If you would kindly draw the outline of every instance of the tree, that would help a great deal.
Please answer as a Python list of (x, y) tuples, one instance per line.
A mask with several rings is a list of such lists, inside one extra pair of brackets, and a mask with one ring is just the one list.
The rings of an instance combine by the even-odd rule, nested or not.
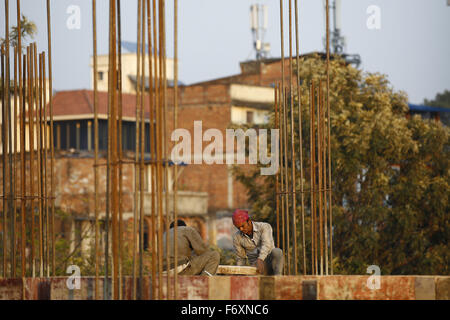
[[(333, 253), (335, 274), (365, 274), (367, 266), (374, 264), (379, 266), (383, 274), (449, 274), (450, 251), (449, 202), (450, 177), (449, 154), (449, 128), (428, 120), (423, 120), (418, 116), (407, 119), (407, 95), (402, 92), (395, 92), (384, 75), (376, 73), (365, 73), (352, 67), (340, 58), (334, 57), (330, 62), (330, 82), (332, 177), (333, 213)], [(244, 171), (235, 166), (235, 176), (246, 187), (253, 214), (258, 219), (270, 222), (275, 230), (275, 176), (259, 176), (259, 168), (249, 171)], [(304, 156), (303, 163), (305, 169), (304, 188), (309, 190), (309, 81), (325, 78), (325, 61), (316, 55), (300, 59), (301, 96)], [(309, 210), (308, 206), (305, 211), (307, 257), (310, 257)], [(297, 169), (297, 190), (300, 190), (300, 175)], [(295, 149), (299, 150), (299, 139), (295, 135)], [(300, 194), (296, 193), (298, 209), (300, 213)], [(305, 192), (305, 204), (309, 206), (309, 194)], [(298, 241), (298, 256), (301, 257), (301, 241)], [(274, 127), (273, 113), (268, 127)], [(299, 226), (297, 239), (301, 239), (301, 230)], [(294, 119), (298, 118), (297, 110), (294, 111)], [(297, 216), (297, 227), (301, 221)]]
[[(450, 108), (450, 90), (446, 90), (442, 93), (437, 93), (435, 98), (434, 100), (430, 100), (424, 99), (424, 104), (428, 106), (446, 108)], [(442, 122), (443, 123), (448, 126), (450, 126), (450, 112), (444, 112), (440, 113), (440, 118)]]
[(443, 107), (450, 108), (450, 91), (448, 90), (446, 90), (442, 93), (437, 93), (436, 96), (434, 100), (430, 100), (424, 99), (424, 104), (430, 106), (439, 107)]
[[(32, 21), (28, 20), (27, 16), (22, 15), (21, 20), (21, 39), (23, 47), (25, 47), (25, 44), (28, 39), (29, 38), (33, 39), (36, 33), (37, 33), (37, 29), (36, 24)], [(18, 45), (18, 38), (19, 34), (18, 30), (18, 26), (12, 26), (9, 34), (10, 46), (13, 47), (17, 45)], [(2, 38), (0, 38), (0, 44), (5, 44), (6, 46), (6, 39)]]

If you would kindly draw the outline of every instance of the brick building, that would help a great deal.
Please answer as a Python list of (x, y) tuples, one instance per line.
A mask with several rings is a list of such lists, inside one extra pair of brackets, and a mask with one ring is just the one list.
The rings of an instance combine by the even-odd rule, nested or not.
[[(225, 135), (225, 130), (232, 125), (245, 124), (256, 127), (267, 122), (268, 111), (273, 107), (274, 97), (273, 85), (280, 77), (280, 58), (259, 62), (252, 61), (241, 63), (241, 74), (189, 85), (179, 85), (178, 96), (179, 105), (178, 118), (178, 128), (186, 129), (194, 137), (194, 122), (201, 121), (202, 130), (217, 129)], [(71, 226), (73, 240), (77, 240), (75, 235), (90, 227), (94, 210), (93, 167), (94, 131), (93, 90), (58, 91), (53, 98), (54, 122), (54, 139), (56, 154), (56, 205), (74, 217), (74, 222)], [(247, 196), (244, 187), (233, 178), (231, 164), (191, 164), (181, 167), (178, 180), (179, 192), (178, 213), (191, 224), (197, 227), (206, 241), (227, 248), (231, 248), (231, 234), (234, 232), (230, 217), (232, 211), (236, 208), (248, 208)], [(125, 157), (134, 158), (136, 97), (132, 86), (128, 86), (123, 95), (123, 148)], [(133, 214), (134, 180), (134, 169), (132, 165), (124, 165), (123, 185), (124, 203), (124, 220), (130, 222)], [(105, 160), (107, 141), (107, 92), (99, 90), (98, 97), (99, 119), (99, 144), (100, 156)], [(173, 129), (173, 87), (169, 86), (167, 94), (168, 112), (167, 134), (169, 139)], [(105, 168), (100, 167), (101, 203), (100, 216), (104, 216)], [(150, 213), (149, 167), (147, 168), (145, 178), (145, 212)], [(98, 76), (107, 80), (107, 70), (100, 70)], [(149, 120), (146, 120), (146, 141), (149, 141)], [(83, 242), (82, 246), (88, 248), (90, 241), (88, 236)], [(148, 118), (148, 99), (145, 99), (146, 118)], [(133, 83), (133, 74), (123, 74)], [(173, 181), (171, 168), (169, 174), (169, 182)], [(203, 141), (202, 150), (210, 143)], [(169, 146), (169, 153), (175, 143), (171, 142)], [(124, 71), (131, 72), (132, 68), (125, 67)], [(193, 152), (193, 160), (200, 155)], [(144, 229), (150, 230), (149, 221)], [(146, 142), (146, 151), (150, 150)]]

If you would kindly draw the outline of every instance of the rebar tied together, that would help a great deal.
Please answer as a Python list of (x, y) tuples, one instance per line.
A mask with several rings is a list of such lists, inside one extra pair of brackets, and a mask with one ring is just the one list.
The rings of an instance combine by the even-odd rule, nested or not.
[[(169, 169), (174, 171), (173, 177), (177, 176), (176, 163), (169, 168), (167, 123), (172, 120), (167, 115), (166, 24), (165, 0), (138, 0), (137, 27), (138, 32), (136, 106), (136, 151), (134, 160), (124, 158), (122, 142), (123, 107), (122, 100), (121, 0), (109, 0), (109, 43), (107, 115), (108, 129), (106, 159), (99, 151), (99, 128), (97, 38), (96, 0), (92, 0), (94, 112), (94, 213), (89, 212), (87, 218), (95, 221), (94, 251), (95, 271), (94, 299), (123, 299), (124, 275), (132, 276), (132, 299), (144, 299), (144, 277), (150, 275), (151, 283), (151, 299), (172, 299), (177, 297), (177, 277), (165, 272), (165, 265), (170, 265), (168, 257), (177, 257), (177, 248), (172, 252), (169, 245), (163, 253), (163, 234), (168, 238), (169, 224), (176, 216), (177, 201), (176, 178), (173, 184), (173, 202), (169, 201)], [(52, 72), (50, 0), (46, 0), (48, 52), (39, 52), (36, 42), (22, 48), (21, 31), (13, 47), (10, 38), (9, 1), (5, 0), (5, 42), (1, 47), (1, 144), (0, 148), (2, 168), (0, 278), (32, 277), (48, 277), (56, 275), (56, 262), (55, 211), (55, 157), (53, 135)], [(124, 163), (134, 167), (135, 186), (132, 240), (124, 238), (127, 232), (123, 215), (124, 195), (123, 191)], [(177, 82), (177, 18), (175, 19), (175, 78)], [(174, 127), (177, 125), (177, 83), (174, 89)], [(17, 0), (17, 29), (21, 30), (20, 0)], [(130, 257), (132, 262), (131, 274), (124, 272), (125, 265)], [(99, 169), (102, 165), (106, 170), (106, 179), (100, 179)], [(150, 173), (148, 190), (144, 190), (146, 172)], [(151, 225), (146, 241), (144, 235), (146, 224)], [(144, 206), (147, 193), (151, 206)], [(174, 0), (175, 17), (177, 17), (177, 1)], [(128, 251), (124, 245), (128, 241), (132, 246)], [(145, 254), (145, 246), (149, 247), (149, 255)], [(169, 207), (169, 203), (173, 203), (173, 211)], [(146, 73), (149, 80), (146, 88)]]
[[(169, 175), (167, 117), (166, 30), (165, 0), (138, 0), (137, 13), (137, 37), (136, 132), (136, 149), (134, 161), (124, 159), (122, 151), (122, 106), (121, 27), (120, 0), (109, 0), (109, 53), (108, 86), (108, 149), (106, 163), (106, 198), (104, 255), (103, 266), (105, 277), (103, 284), (103, 299), (122, 299), (123, 267), (125, 259), (131, 255), (124, 250), (123, 191), (123, 177), (122, 164), (132, 163), (134, 167), (134, 203), (131, 247), (132, 273), (132, 299), (140, 299), (144, 298), (144, 273), (149, 269), (151, 284), (151, 299), (172, 299), (177, 297), (177, 277), (165, 272), (164, 265), (170, 266), (170, 257), (174, 256), (176, 261), (176, 244), (174, 249), (175, 253), (171, 254), (169, 245), (163, 253), (163, 235), (168, 243), (169, 224), (176, 213), (176, 188), (173, 193), (173, 211), (169, 211)], [(97, 72), (96, 1), (93, 0), (94, 88), (94, 102), (95, 162), (94, 166), (95, 186), (95, 216), (96, 220), (95, 243), (96, 283), (95, 296), (99, 299), (99, 272), (102, 262), (99, 235), (99, 172), (98, 139)], [(150, 212), (146, 212), (144, 187), (146, 171), (149, 172)], [(150, 226), (147, 241), (150, 257), (144, 256), (146, 215), (150, 217)], [(175, 102), (174, 125), (176, 125), (177, 107), (177, 85), (174, 91)], [(177, 23), (175, 18), (175, 49), (177, 36)], [(146, 86), (146, 74), (148, 74), (148, 90)], [(173, 167), (176, 174), (176, 163)], [(148, 145), (149, 152), (145, 153)], [(175, 0), (175, 12), (177, 7)]]
[[(22, 46), (21, 32), (18, 32), (15, 41), (11, 46), (9, 27), (9, 1), (5, 0), (5, 41), (1, 48), (1, 103), (2, 109), (1, 124), (2, 194), (2, 249), (0, 253), (2, 262), (0, 276), (5, 278), (28, 277), (48, 277), (55, 274), (56, 263), (55, 256), (55, 216), (53, 127), (51, 42), (50, 21), (50, 4), (47, 0), (48, 53), (39, 50), (37, 43), (32, 43), (25, 47)], [(17, 0), (17, 28), (21, 31), (21, 19), (20, 0)], [(13, 57), (11, 62), (11, 52)]]
[[(333, 274), (332, 253), (332, 202), (331, 169), (331, 124), (329, 96), (329, 33), (328, 0), (326, 2), (326, 36), (327, 40), (326, 67), (326, 79), (311, 80), (308, 91), (302, 93), (300, 74), (298, 17), (298, 1), (295, 0), (295, 35), (296, 49), (295, 60), (296, 71), (293, 70), (293, 31), (292, 0), (289, 0), (288, 16), (289, 20), (289, 68), (287, 76), (285, 70), (286, 59), (284, 55), (284, 25), (283, 0), (280, 0), (281, 73), (281, 82), (276, 83), (275, 90), (274, 121), (275, 128), (279, 129), (280, 161), (275, 183), (276, 195), (276, 214), (277, 246), (283, 249), (285, 260), (285, 267), (284, 274), (291, 275), (299, 275), (299, 266), (302, 274), (324, 275)], [(309, 97), (309, 107), (306, 115), (309, 119), (309, 141), (305, 142), (303, 138), (304, 115), (302, 110), (301, 99), (302, 95)], [(301, 245), (299, 249), (297, 238), (297, 203), (300, 203), (301, 239)], [(306, 179), (306, 174), (309, 174), (309, 188), (305, 189)], [(306, 251), (310, 252), (310, 260), (308, 264)], [(305, 162), (309, 165), (309, 170), (304, 166)], [(295, 142), (297, 138), (298, 144), (298, 150)], [(299, 178), (295, 172), (300, 171)], [(294, 116), (297, 109), (297, 117)], [(309, 206), (307, 199), (309, 195)]]

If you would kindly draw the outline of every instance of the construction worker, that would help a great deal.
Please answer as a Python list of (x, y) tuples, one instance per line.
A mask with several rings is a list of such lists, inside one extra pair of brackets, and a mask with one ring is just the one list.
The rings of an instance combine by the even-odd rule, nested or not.
[[(206, 275), (210, 276), (216, 273), (220, 260), (220, 253), (208, 249), (197, 230), (191, 227), (186, 226), (186, 224), (183, 220), (179, 219), (177, 221), (177, 243), (178, 247), (177, 256), (177, 273), (180, 275)], [(169, 234), (170, 252), (169, 257), (171, 266), (169, 272), (174, 273), (174, 223), (173, 221), (170, 226)], [(167, 270), (166, 261), (166, 235), (165, 232), (163, 236), (164, 258), (164, 270)]]
[(263, 222), (256, 222), (251, 220), (246, 210), (237, 209), (233, 214), (232, 218), (234, 226), (239, 230), (233, 236), (233, 244), (237, 259), (237, 265), (244, 265), (247, 257), (250, 264), (256, 266), (259, 274), (270, 275), (282, 275), (284, 263), (284, 259), (282, 250), (274, 247), (272, 228), (270, 224)]

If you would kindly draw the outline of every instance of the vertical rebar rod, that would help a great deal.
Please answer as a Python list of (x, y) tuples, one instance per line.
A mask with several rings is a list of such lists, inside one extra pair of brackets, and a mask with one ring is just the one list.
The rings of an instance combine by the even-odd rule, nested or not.
[(313, 120), (313, 164), (314, 162), (313, 171), (313, 182), (314, 186), (313, 190), (314, 202), (314, 220), (315, 218), (314, 229), (315, 229), (314, 236), (315, 249), (314, 250), (315, 262), (315, 266), (316, 274), (319, 275), (319, 265), (318, 263), (319, 259), (318, 255), (319, 253), (319, 249), (318, 228), (319, 230), (318, 221), (318, 214), (317, 210), (318, 204), (318, 184), (317, 179), (318, 175), (317, 173), (318, 169), (317, 156), (318, 132), (318, 128), (316, 126), (317, 122), (316, 115), (316, 111), (318, 108), (318, 101), (316, 100), (318, 96), (318, 88), (314, 85), (313, 96), (313, 114), (312, 112)]
[(157, 159), (158, 167), (157, 173), (158, 181), (158, 214), (159, 218), (158, 233), (159, 269), (159, 280), (158, 284), (159, 294), (159, 299), (163, 299), (163, 286), (162, 284), (163, 280), (162, 276), (163, 270), (163, 230), (164, 225), (162, 196), (163, 190), (163, 184), (162, 151), (162, 108), (163, 104), (162, 99), (162, 53), (161, 55), (162, 47), (162, 39), (161, 35), (162, 25), (161, 26), (162, 18), (162, 1), (158, 0), (158, 46), (159, 50), (158, 61), (159, 62), (158, 69), (158, 93), (157, 120), (158, 134), (157, 145), (158, 149), (157, 153), (158, 157)]
[(3, 278), (7, 278), (7, 228), (6, 195), (6, 155), (5, 132), (5, 120), (6, 100), (5, 90), (6, 82), (8, 82), (5, 78), (5, 51), (3, 43), (1, 46), (1, 71), (2, 101), (2, 130), (1, 134), (2, 138), (2, 175), (3, 207), (3, 227), (2, 231), (3, 243)]
[(299, 56), (300, 52), (299, 45), (299, 38), (298, 15), (298, 0), (295, 0), (295, 23), (296, 45), (296, 71), (297, 75), (296, 84), (296, 89), (298, 100), (298, 126), (299, 148), (300, 181), (301, 206), (302, 228), (302, 244), (303, 266), (303, 273), (305, 276), (307, 272), (306, 261), (306, 254), (305, 231), (305, 223), (304, 212), (305, 208), (304, 201), (304, 187), (303, 156), (303, 143), (302, 120), (301, 93), (300, 78)]
[[(10, 204), (10, 200), (11, 194), (7, 195), (7, 177), (6, 175), (10, 165), (7, 165), (6, 158), (8, 151), (8, 143), (9, 139), (8, 130), (9, 123), (7, 114), (10, 109), (10, 50), (9, 27), (9, 0), (5, 0), (5, 66), (4, 64), (5, 70), (5, 87), (3, 92), (6, 97), (5, 102), (3, 106), (4, 110), (4, 116), (2, 125), (5, 127), (5, 133), (3, 142), (4, 146), (4, 151), (3, 155), (5, 167), (5, 182), (3, 190), (4, 196), (6, 200), (3, 204), (6, 204), (3, 209), (5, 213), (5, 217), (7, 217), (12, 207)], [(9, 237), (10, 242), (10, 246), (13, 246), (14, 246), (13, 234), (10, 234)], [(13, 247), (10, 248), (10, 257), (13, 253)], [(12, 266), (11, 266), (10, 274), (12, 274)], [(4, 230), (4, 234), (6, 234), (6, 227)], [(11, 230), (11, 233), (15, 231)], [(12, 213), (11, 216), (12, 219)]]
[(137, 285), (136, 279), (137, 266), (136, 262), (137, 258), (137, 248), (136, 244), (137, 240), (137, 221), (138, 199), (138, 194), (139, 178), (137, 169), (137, 165), (139, 158), (139, 151), (140, 145), (138, 137), (140, 132), (139, 127), (140, 124), (139, 119), (140, 115), (139, 110), (139, 106), (141, 101), (140, 96), (140, 92), (141, 88), (140, 83), (141, 79), (140, 74), (140, 56), (141, 52), (140, 48), (141, 44), (141, 12), (142, 6), (140, 2), (144, 0), (138, 0), (137, 11), (137, 56), (136, 65), (137, 69), (136, 86), (136, 90), (135, 131), (135, 151), (134, 174), (135, 181), (134, 188), (134, 198), (133, 221), (133, 268), (132, 272), (133, 278), (133, 299), (136, 300), (137, 289), (136, 285)]
[[(283, 110), (282, 107), (283, 104), (281, 100), (283, 96), (282, 93), (282, 88), (279, 82), (278, 86), (279, 94), (278, 93), (279, 101), (279, 106), (278, 104), (279, 110), (278, 117), (279, 117), (278, 121), (280, 129), (279, 143), (280, 147), (280, 182), (281, 214), (281, 224), (283, 256), (286, 257), (286, 243), (285, 238), (286, 240), (285, 231), (285, 198), (284, 194), (286, 191), (284, 187), (284, 174), (283, 151), (285, 147), (283, 143), (284, 129), (284, 125), (282, 119)], [(285, 275), (287, 266), (288, 265), (284, 264), (284, 273)]]
[[(16, 220), (17, 213), (16, 188), (16, 160), (17, 138), (17, 125), (16, 121), (17, 109), (17, 86), (18, 88), (17, 79), (17, 54), (18, 56), (17, 46), (14, 46), (14, 73), (13, 77), (14, 95), (14, 108), (12, 118), (11, 130), (14, 134), (14, 145), (10, 146), (12, 155), (13, 155), (14, 159), (12, 163), (13, 172), (12, 179), (12, 185), (13, 193), (14, 197), (12, 197), (13, 201), (13, 229), (15, 229), (17, 221)], [(25, 269), (24, 270), (23, 250), (24, 246), (23, 243), (25, 234), (23, 232), (23, 220), (21, 214), (21, 239), (20, 243), (21, 268), (23, 274)], [(15, 264), (16, 256), (16, 252), (13, 252), (13, 278), (15, 278), (15, 272), (16, 268)], [(14, 243), (16, 240), (14, 236)]]
[(311, 274), (315, 274), (314, 263), (314, 195), (313, 170), (314, 167), (313, 158), (313, 111), (314, 91), (313, 82), (311, 82), (309, 90), (309, 105), (310, 139), (310, 212), (311, 242)]
[(112, 9), (112, 0), (109, 0), (109, 19), (110, 23), (109, 28), (109, 54), (108, 81), (108, 85), (107, 120), (108, 129), (107, 148), (106, 175), (106, 193), (105, 224), (105, 247), (104, 251), (105, 259), (104, 267), (105, 271), (104, 290), (104, 300), (109, 299), (109, 239), (109, 218), (111, 206), (110, 203), (110, 197), (111, 185), (110, 181), (111, 173), (111, 150), (112, 142), (110, 114), (111, 112), (111, 108), (112, 90), (109, 90), (112, 86), (113, 77), (111, 68), (112, 64), (111, 58), (112, 44), (113, 41), (111, 29), (112, 29), (111, 24), (113, 18)]
[(99, 299), (99, 266), (100, 260), (99, 253), (99, 198), (98, 191), (99, 187), (98, 166), (98, 118), (98, 88), (97, 75), (98, 71), (97, 56), (97, 40), (96, 17), (96, 0), (92, 0), (92, 11), (93, 33), (93, 66), (94, 70), (93, 75), (94, 97), (94, 203), (95, 225), (95, 238), (94, 242), (95, 260), (95, 300)]
[[(151, 224), (152, 254), (152, 299), (156, 299), (156, 280), (157, 258), (156, 219), (156, 196), (157, 188), (156, 184), (157, 182), (156, 178), (157, 174), (157, 165), (155, 161), (157, 149), (156, 148), (156, 127), (155, 123), (157, 103), (156, 86), (157, 88), (157, 65), (156, 52), (157, 48), (156, 35), (156, 10), (155, 3), (153, 0), (152, 15), (152, 20), (153, 30), (150, 25), (150, 22), (148, 27), (149, 37), (149, 46), (152, 50), (149, 49), (149, 67), (151, 70), (149, 73), (149, 92), (152, 94), (149, 96), (150, 112), (150, 148), (151, 170), (151, 205), (152, 209)], [(150, 9), (151, 1), (147, 0), (148, 10), (148, 18), (150, 21)], [(153, 32), (153, 36), (151, 39), (151, 29)]]
[[(279, 185), (279, 175), (280, 170), (277, 170), (275, 178), (275, 185), (276, 195), (275, 199), (276, 203), (276, 222), (277, 238), (276, 245), (279, 249), (280, 247), (280, 216), (279, 218), (280, 210), (280, 203), (279, 198), (280, 194)], [(274, 102), (275, 100), (274, 109), (274, 121), (275, 129), (279, 130), (278, 115), (278, 83), (275, 84), (274, 97)]]
[(51, 235), (50, 225), (51, 222), (49, 214), (48, 193), (48, 142), (49, 139), (48, 134), (47, 109), (46, 78), (46, 65), (45, 52), (42, 52), (42, 78), (43, 88), (42, 87), (43, 94), (43, 108), (42, 112), (43, 126), (43, 136), (44, 144), (43, 142), (44, 151), (44, 198), (45, 207), (46, 225), (46, 267), (47, 277), (50, 277), (50, 263)]
[(117, 77), (116, 26), (116, 1), (111, 0), (112, 6), (112, 22), (111, 29), (112, 35), (111, 52), (112, 56), (111, 58), (112, 84), (110, 88), (112, 92), (111, 109), (111, 139), (112, 137), (111, 146), (111, 153), (112, 171), (111, 182), (112, 230), (113, 270), (113, 276), (112, 280), (113, 286), (113, 299), (117, 300), (119, 295), (118, 276), (118, 191), (118, 174), (117, 169), (118, 165), (117, 156), (118, 152), (117, 147)]
[(295, 133), (294, 122), (294, 107), (293, 84), (293, 69), (292, 65), (293, 61), (292, 56), (292, 0), (289, 0), (289, 50), (290, 54), (289, 59), (290, 73), (289, 71), (290, 93), (290, 116), (291, 124), (290, 122), (291, 136), (291, 181), (292, 203), (292, 230), (293, 252), (293, 257), (294, 275), (297, 275), (297, 239), (296, 216), (296, 186), (295, 163), (296, 165), (295, 156), (295, 138), (294, 131)]
[[(24, 148), (21, 148), (21, 176), (20, 195), (21, 199), (22, 241), (22, 265), (24, 266), (22, 269), (22, 277), (24, 277), (26, 272), (26, 259), (25, 255), (26, 237), (26, 203), (24, 198), (25, 196), (25, 157), (24, 159), (25, 152)], [(23, 112), (24, 98), (22, 82), (22, 78), (25, 76), (25, 72), (22, 69), (22, 37), (21, 32), (18, 32), (17, 45), (18, 70), (19, 102), (19, 111), (20, 115)], [(21, 11), (20, 0), (17, 0), (16, 4), (17, 10), (17, 29), (21, 31)], [(14, 135), (16, 138), (17, 134), (17, 123), (15, 119), (14, 124), (15, 124)], [(24, 130), (24, 126), (20, 125), (21, 137), (22, 141), (22, 130)], [(17, 152), (17, 140), (15, 137), (15, 147), (15, 152)], [(14, 116), (16, 120), (17, 114), (15, 109)], [(22, 119), (22, 114), (19, 118)]]
[(324, 220), (323, 224), (324, 230), (324, 260), (325, 258), (324, 265), (325, 275), (328, 275), (328, 244), (327, 211), (327, 207), (328, 203), (327, 198), (327, 165), (326, 161), (327, 147), (327, 143), (326, 139), (327, 135), (325, 124), (325, 114), (326, 110), (324, 102), (324, 96), (322, 92), (322, 112), (321, 110), (322, 118), (322, 123), (321, 121), (322, 129), (322, 134), (323, 148), (322, 153), (323, 161), (322, 159), (323, 167), (323, 178), (322, 176), (323, 182), (323, 214)]
[(141, 7), (141, 46), (137, 49), (141, 51), (141, 60), (138, 62), (141, 63), (141, 79), (140, 86), (141, 84), (140, 107), (140, 133), (139, 137), (140, 147), (140, 161), (139, 165), (140, 181), (139, 202), (140, 200), (139, 211), (139, 298), (143, 300), (143, 282), (144, 236), (144, 182), (144, 168), (145, 146), (145, 115), (144, 111), (145, 107), (144, 105), (145, 89), (145, 43), (146, 45), (145, 32), (145, 8), (146, 2), (141, 0), (142, 9)]
[(319, 207), (319, 232), (320, 254), (319, 253), (320, 261), (320, 275), (323, 275), (323, 254), (324, 248), (323, 237), (323, 186), (322, 175), (323, 171), (322, 154), (323, 145), (322, 136), (322, 125), (321, 127), (322, 119), (322, 80), (319, 80), (318, 97), (317, 120), (317, 131), (318, 129), (317, 138), (317, 147), (318, 169), (318, 185)]
[[(31, 247), (32, 277), (34, 278), (36, 273), (35, 248), (35, 218), (35, 210), (34, 206), (35, 192), (35, 172), (34, 164), (35, 166), (34, 156), (34, 105), (37, 98), (34, 94), (33, 88), (34, 82), (34, 74), (36, 67), (33, 62), (34, 52), (34, 45), (27, 46), (27, 58), (26, 62), (28, 66), (27, 72), (28, 76), (27, 88), (28, 102), (29, 146), (30, 185), (29, 189), (31, 218)], [(25, 145), (23, 151), (26, 152)], [(23, 109), (25, 109), (24, 105)]]
[[(177, 129), (178, 125), (178, 0), (174, 0), (174, 123), (173, 130)], [(176, 225), (177, 222), (177, 214), (178, 216), (177, 207), (178, 171), (177, 163), (174, 164), (173, 187), (173, 208), (174, 218), (173, 220)], [(177, 300), (178, 296), (177, 272), (174, 272), (174, 299)], [(178, 242), (174, 240), (174, 260), (176, 264), (178, 256)], [(175, 226), (174, 231), (174, 239), (177, 239), (177, 229)]]
[[(164, 162), (165, 162), (164, 169), (164, 184), (165, 210), (165, 214), (166, 250), (166, 263), (169, 269), (170, 263), (170, 257), (169, 234), (170, 215), (169, 200), (169, 185), (168, 176), (169, 168), (167, 140), (167, 81), (166, 58), (166, 25), (165, 0), (162, 0), (162, 30), (162, 46), (161, 50), (162, 56), (162, 69), (163, 91), (163, 137), (162, 135), (163, 142), (162, 142)], [(170, 284), (170, 274), (171, 273), (167, 272), (167, 299), (170, 299), (170, 293), (171, 289)]]
[(283, 105), (284, 137), (283, 142), (285, 146), (284, 149), (284, 163), (285, 187), (285, 201), (286, 209), (285, 207), (286, 221), (286, 240), (287, 262), (287, 274), (290, 275), (291, 273), (291, 259), (290, 236), (290, 225), (289, 212), (290, 214), (289, 201), (290, 186), (289, 171), (289, 155), (288, 151), (289, 143), (288, 145), (289, 126), (287, 118), (288, 118), (287, 99), (288, 98), (287, 87), (284, 87), (283, 92)]
[[(21, 62), (21, 66), (23, 70), (19, 72), (19, 78), (21, 81), (20, 87), (21, 91), (20, 96), (22, 97), (21, 100), (19, 112), (20, 116), (20, 145), (21, 167), (21, 189), (20, 193), (21, 197), (21, 201), (22, 229), (22, 237), (25, 238), (26, 234), (25, 223), (26, 225), (26, 199), (25, 201), (26, 193), (26, 162), (25, 125), (26, 113), (24, 92), (26, 81), (28, 77), (26, 77), (28, 67), (27, 61), (25, 56), (23, 56), (23, 63)], [(21, 262), (26, 265), (25, 247), (26, 243), (22, 242), (23, 247), (22, 252), (23, 257)], [(33, 239), (32, 237), (30, 245), (32, 251), (34, 250)], [(32, 263), (30, 263), (30, 267), (33, 276), (34, 276)], [(18, 54), (20, 60), (22, 60), (22, 55), (19, 50)], [(25, 277), (26, 269), (25, 269), (22, 275), (22, 277)], [(31, 223), (32, 229), (34, 226), (33, 219)], [(31, 218), (33, 217), (31, 210)], [(34, 257), (34, 252), (31, 256)], [(34, 234), (32, 230), (31, 235)], [(17, 133), (17, 129), (15, 132)], [(30, 172), (31, 174), (31, 167)], [(31, 185), (31, 179), (30, 182)]]
[(150, 165), (150, 173), (149, 190), (151, 193), (151, 230), (149, 230), (149, 244), (151, 252), (151, 258), (152, 266), (151, 271), (152, 299), (155, 299), (156, 287), (156, 282), (155, 275), (156, 277), (155, 242), (155, 236), (154, 238), (155, 230), (154, 226), (155, 220), (155, 195), (154, 176), (155, 172), (154, 167), (154, 133), (154, 104), (153, 78), (152, 45), (152, 31), (151, 22), (152, 18), (151, 11), (151, 4), (150, 0), (147, 0), (146, 9), (147, 7), (148, 51), (149, 84), (149, 117), (150, 121), (149, 126), (149, 131)]
[(43, 269), (43, 258), (44, 254), (43, 249), (43, 231), (42, 208), (42, 185), (41, 180), (42, 176), (41, 157), (41, 124), (39, 115), (41, 107), (40, 82), (39, 77), (41, 68), (40, 63), (38, 65), (37, 54), (38, 56), (36, 43), (33, 43), (33, 56), (35, 69), (34, 76), (34, 82), (35, 102), (36, 106), (35, 113), (31, 116), (36, 119), (36, 128), (37, 130), (36, 135), (37, 173), (37, 189), (38, 217), (39, 224), (38, 222), (39, 237), (38, 235), (39, 243), (39, 275), (42, 279), (44, 270)]
[(331, 113), (329, 97), (330, 86), (329, 63), (330, 59), (329, 36), (329, 0), (326, 0), (326, 39), (327, 44), (326, 48), (327, 56), (326, 64), (327, 84), (327, 99), (328, 121), (328, 185), (329, 189), (328, 193), (329, 199), (329, 210), (330, 232), (330, 272), (333, 276), (333, 255), (332, 218), (332, 200), (331, 167), (331, 120), (330, 111)]
[(121, 0), (117, 0), (117, 28), (118, 50), (117, 86), (118, 94), (118, 159), (119, 191), (118, 196), (119, 208), (119, 220), (118, 229), (119, 237), (118, 260), (119, 293), (119, 299), (122, 300), (123, 263), (125, 256), (123, 244), (124, 223), (123, 218), (123, 162), (122, 164), (123, 156), (123, 132), (122, 134), (123, 126), (123, 107), (122, 84), (122, 57), (121, 14)]
[[(12, 131), (14, 136), (13, 151), (12, 151), (14, 159), (13, 164), (13, 195), (14, 193), (13, 203), (14, 221), (16, 219), (17, 211), (17, 201), (16, 199), (20, 198), (22, 204), (23, 200), (23, 197), (20, 192), (17, 192), (17, 185), (16, 180), (18, 180), (17, 171), (17, 112), (20, 107), (20, 103), (18, 106), (17, 96), (18, 94), (21, 102), (20, 86), (21, 87), (20, 81), (18, 81), (18, 73), (22, 74), (21, 73), (21, 69), (18, 70), (18, 60), (21, 60), (21, 56), (18, 51), (18, 47), (14, 45), (14, 107), (12, 119), (13, 126), (12, 127)], [(21, 223), (20, 230), (20, 246), (21, 268), (21, 275), (22, 279), (25, 276), (26, 268), (25, 252), (26, 240), (24, 213), (21, 209), (20, 214), (20, 219)], [(15, 278), (15, 267), (14, 269), (13, 275)], [(21, 182), (23, 175), (21, 175), (20, 180)], [(16, 221), (13, 223), (16, 227)], [(17, 194), (19, 195), (17, 198)]]
[(55, 230), (55, 195), (54, 172), (55, 155), (54, 154), (54, 140), (53, 109), (53, 87), (52, 80), (53, 82), (52, 69), (52, 56), (51, 33), (51, 19), (50, 0), (47, 0), (47, 26), (48, 48), (48, 70), (49, 92), (49, 102), (50, 130), (50, 142), (49, 140), (50, 148), (50, 195), (51, 217), (51, 227), (50, 231), (51, 235), (52, 264), (52, 275), (55, 276), (56, 270), (56, 250), (55, 243), (56, 239)]

